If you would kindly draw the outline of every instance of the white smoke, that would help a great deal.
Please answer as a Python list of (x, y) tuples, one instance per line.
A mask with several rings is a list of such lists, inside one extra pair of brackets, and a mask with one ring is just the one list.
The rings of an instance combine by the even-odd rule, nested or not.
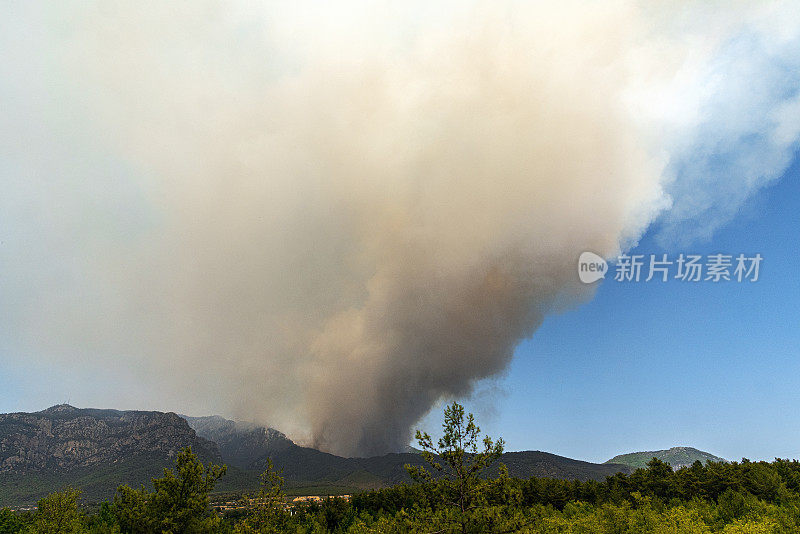
[(475, 383), (505, 369), (519, 340), (531, 335), (547, 313), (590, 297), (573, 272), (578, 253), (588, 249), (609, 257), (629, 246), (657, 219), (665, 242), (680, 236), (705, 237), (728, 220), (753, 192), (781, 174), (790, 161), (799, 137), (796, 4), (732, 5), (722, 18), (713, 4), (641, 4), (629, 1), (534, 4), (496, 1), (429, 5), (379, 3), (115, 3), (12, 6), (1, 27), (0, 94), (8, 104), (0, 139), (4, 196), (0, 200), (2, 330), (25, 357), (76, 364), (75, 374), (99, 366), (130, 365), (139, 381), (163, 384), (162, 396), (192, 406), (210, 398), (216, 410), (259, 419), (302, 435), (323, 449), (350, 455), (395, 451), (408, 442), (410, 428), (439, 398), (469, 395)]

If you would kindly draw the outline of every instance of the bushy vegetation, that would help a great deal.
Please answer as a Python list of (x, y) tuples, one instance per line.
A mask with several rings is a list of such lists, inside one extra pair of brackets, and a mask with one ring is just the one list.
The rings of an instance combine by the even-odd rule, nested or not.
[(283, 491), (283, 479), (270, 465), (262, 476), (260, 493), (243, 498), (239, 507), (221, 514), (210, 505), (209, 496), (216, 482), (224, 473), (224, 467), (204, 466), (188, 448), (177, 457), (174, 471), (166, 469), (163, 477), (153, 480), (153, 491), (121, 486), (113, 501), (90, 513), (79, 506), (79, 491), (68, 489), (41, 500), (37, 512), (16, 513), (6, 509), (0, 510), (0, 534), (15, 533), (244, 533), (510, 533), (784, 533), (800, 532), (800, 462), (779, 459), (771, 462), (700, 463), (675, 471), (667, 464), (656, 459), (630, 475), (618, 474), (600, 482), (533, 478), (525, 480), (509, 477), (501, 465), (499, 478), (482, 477), (487, 467), (501, 455), (503, 440), (480, 439), (480, 430), (458, 404), (453, 404), (446, 410), (443, 437), (436, 443), (424, 432), (417, 435), (430, 469), (408, 468), (416, 483), (355, 494), (349, 500), (333, 497), (317, 503), (290, 505)]

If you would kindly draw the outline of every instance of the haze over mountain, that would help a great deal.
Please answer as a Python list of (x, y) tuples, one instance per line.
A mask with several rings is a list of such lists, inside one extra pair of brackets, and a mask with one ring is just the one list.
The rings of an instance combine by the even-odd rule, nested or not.
[(250, 423), (229, 420), (219, 416), (194, 417), (181, 415), (196, 432), (200, 436), (217, 444), (223, 459), (229, 465), (244, 469), (255, 468), (263, 465), (267, 456), (296, 445), (281, 432), (277, 430)]

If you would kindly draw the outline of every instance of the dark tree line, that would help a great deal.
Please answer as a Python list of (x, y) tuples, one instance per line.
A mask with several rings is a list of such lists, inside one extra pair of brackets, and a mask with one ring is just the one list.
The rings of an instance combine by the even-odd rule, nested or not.
[[(695, 499), (717, 501), (726, 493), (736, 492), (749, 494), (768, 503), (779, 503), (783, 500), (795, 498), (800, 494), (800, 461), (777, 459), (772, 462), (710, 462), (704, 465), (698, 461), (690, 466), (675, 471), (667, 464), (653, 457), (646, 469), (639, 469), (631, 474), (616, 474), (601, 482), (539, 478), (522, 479), (503, 477), (482, 482), (480, 492), (481, 498), (486, 505), (527, 507), (535, 505), (548, 505), (561, 510), (568, 502), (579, 501), (594, 505), (632, 503), (642, 495), (668, 503), (673, 500), (688, 501)], [(361, 493), (353, 497), (353, 507), (371, 513), (382, 511), (393, 513), (419, 505), (437, 509), (451, 499), (452, 486), (444, 481), (433, 481), (422, 484), (404, 485)]]

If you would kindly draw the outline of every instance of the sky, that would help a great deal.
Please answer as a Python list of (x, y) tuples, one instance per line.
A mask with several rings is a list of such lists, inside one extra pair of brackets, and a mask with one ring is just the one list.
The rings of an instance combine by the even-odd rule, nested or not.
[[(800, 402), (800, 280), (797, 275), (800, 220), (800, 157), (795, 156), (794, 163), (778, 181), (755, 196), (731, 222), (716, 232), (711, 239), (682, 248), (662, 248), (650, 231), (629, 254), (702, 254), (763, 255), (760, 279), (754, 283), (620, 282), (604, 280), (592, 301), (559, 315), (549, 316), (533, 337), (519, 345), (507, 374), (485, 390), (493, 402), (481, 401), (470, 405), (489, 436), (505, 438), (509, 450), (536, 449), (599, 463), (624, 452), (659, 450), (675, 446), (691, 446), (728, 459), (768, 460), (800, 457), (800, 421), (795, 410)], [(423, 422), (426, 428), (437, 429), (436, 412)]]
[[(436, 431), (443, 403), (458, 398), (474, 410), (487, 433), (505, 438), (510, 450), (536, 449), (599, 462), (623, 452), (686, 445), (731, 458), (800, 457), (796, 444), (798, 283), (795, 275), (800, 179), (800, 13), (795, 2), (494, 1), (440, 2), (209, 2), (172, 4), (71, 2), (13, 5), (0, 23), (0, 220), (0, 412), (39, 410), (54, 404), (222, 415), (272, 425), (300, 442), (343, 455), (374, 455), (404, 447), (417, 426)], [(735, 282), (579, 282), (576, 258), (586, 250), (614, 262), (619, 254), (762, 255), (758, 282)]]

